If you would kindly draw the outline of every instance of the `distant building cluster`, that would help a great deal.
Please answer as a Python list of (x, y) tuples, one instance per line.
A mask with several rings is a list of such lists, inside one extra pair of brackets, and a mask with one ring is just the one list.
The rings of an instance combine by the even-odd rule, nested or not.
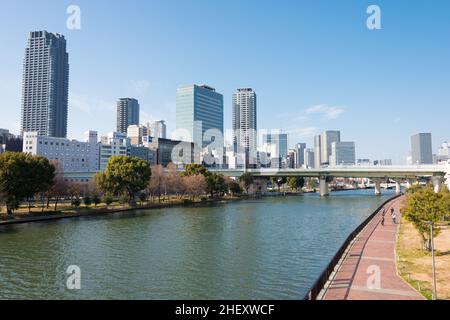
[[(232, 94), (232, 132), (229, 142), (225, 139), (223, 95), (214, 88), (205, 84), (180, 85), (176, 91), (176, 130), (172, 140), (168, 138), (165, 120), (158, 120), (144, 124), (140, 122), (140, 104), (136, 98), (126, 97), (117, 99), (115, 131), (99, 137), (97, 131), (86, 131), (84, 141), (67, 139), (69, 71), (69, 57), (64, 36), (43, 31), (30, 32), (23, 65), (23, 81), (21, 119), (21, 136), (15, 136), (5, 129), (0, 129), (0, 153), (6, 151), (20, 151), (45, 157), (57, 164), (58, 168), (65, 173), (87, 173), (105, 170), (110, 157), (118, 155), (139, 157), (152, 165), (166, 166), (170, 163), (182, 166), (188, 163), (200, 163), (208, 167), (237, 169), (248, 168), (318, 168), (330, 166), (392, 166), (392, 159), (371, 160), (362, 158), (356, 159), (355, 141), (341, 141), (341, 131), (328, 130), (314, 137), (312, 147), (303, 142), (296, 143), (289, 149), (289, 135), (281, 130), (258, 133), (257, 109), (257, 93), (250, 87), (239, 88)], [(437, 154), (432, 154), (431, 133), (420, 133), (411, 137), (411, 151), (407, 163), (415, 164), (448, 163), (450, 159), (449, 143), (443, 143)]]

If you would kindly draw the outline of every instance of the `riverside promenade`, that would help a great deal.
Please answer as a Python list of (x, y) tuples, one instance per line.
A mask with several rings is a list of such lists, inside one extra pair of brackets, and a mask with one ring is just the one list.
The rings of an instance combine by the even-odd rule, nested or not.
[(386, 210), (384, 227), (381, 223), (383, 208), (374, 217), (349, 245), (324, 288), (318, 296), (318, 300), (423, 300), (424, 297), (397, 275), (396, 260), (396, 241), (399, 225), (394, 223), (389, 212), (393, 207), (397, 215), (397, 223), (401, 220), (400, 205), (403, 196), (387, 203), (384, 207)]

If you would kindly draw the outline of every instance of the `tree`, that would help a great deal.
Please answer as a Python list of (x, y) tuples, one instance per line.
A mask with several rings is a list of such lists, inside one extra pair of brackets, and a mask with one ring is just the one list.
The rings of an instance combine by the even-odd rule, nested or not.
[(288, 185), (291, 189), (296, 191), (303, 188), (305, 184), (305, 180), (303, 177), (295, 176), (293, 177), (291, 177), (287, 178), (287, 183)]
[(207, 192), (211, 194), (211, 198), (212, 196), (213, 198), (215, 194), (223, 195), (222, 194), (227, 192), (228, 188), (226, 182), (226, 181), (223, 175), (215, 173), (214, 173), (207, 175), (205, 178), (207, 186)]
[(440, 193), (435, 193), (433, 187), (430, 185), (416, 190), (412, 193), (407, 194), (405, 204), (403, 211), (405, 218), (411, 222), (421, 235), (424, 247), (428, 250), (431, 250), (430, 223), (433, 225), (433, 237), (438, 236), (441, 230), (435, 223), (442, 221), (449, 211), (448, 202), (448, 190), (443, 189)]
[(95, 207), (102, 202), (101, 201), (101, 200), (98, 194), (94, 194), (92, 198), (92, 201)]
[(198, 174), (196, 175), (191, 175), (182, 177), (183, 185), (184, 183), (184, 188), (188, 196), (192, 197), (192, 200), (195, 200), (195, 197), (200, 196), (204, 194), (206, 189), (206, 183), (205, 178), (202, 174)]
[(205, 176), (205, 178), (211, 173), (206, 168), (199, 164), (186, 164), (184, 172), (183, 171), (181, 175), (183, 176), (200, 175), (198, 174)]
[(39, 193), (48, 191), (54, 183), (55, 168), (46, 158), (22, 153), (7, 152), (0, 154), (0, 194), (2, 194), (6, 205), (8, 214), (12, 214), (14, 210), (18, 208), (23, 199), (29, 200)]
[(166, 184), (166, 177), (165, 175), (163, 166), (159, 165), (157, 165), (152, 167), (152, 174), (147, 186), (147, 189), (152, 198), (157, 195), (160, 203), (161, 201), (161, 196), (164, 192), (165, 194)]
[(92, 204), (92, 200), (90, 196), (85, 196), (83, 199), (83, 201), (86, 207), (88, 207)]
[(238, 195), (242, 193), (242, 189), (240, 185), (234, 180), (229, 180), (228, 183), (228, 188), (229, 192), (233, 195)]
[(254, 178), (252, 174), (248, 172), (244, 172), (239, 178), (239, 181), (243, 184), (247, 194), (249, 193), (249, 189), (250, 187), (254, 182)]
[(177, 170), (177, 166), (173, 163), (169, 163), (167, 166), (167, 171), (166, 180), (167, 190), (169, 194), (174, 194), (178, 196), (182, 195), (184, 192), (184, 185), (181, 177)]
[(278, 191), (279, 192), (280, 192), (281, 186), (285, 184), (287, 181), (286, 177), (273, 177), (272, 176), (271, 181), (273, 185), (277, 185)]
[(106, 194), (105, 196), (104, 194), (103, 201), (102, 199), (103, 203), (105, 203), (108, 207), (111, 203), (112, 205), (113, 200), (112, 196), (108, 194)]
[(101, 173), (96, 173), (95, 180), (100, 190), (106, 193), (110, 193), (116, 195), (121, 195), (126, 194), (128, 197), (128, 202), (132, 203), (137, 192), (138, 192), (146, 188), (151, 176), (151, 170), (147, 162), (137, 157), (118, 156), (112, 156), (109, 160), (105, 171)]
[(57, 209), (57, 206), (60, 199), (69, 193), (69, 185), (61, 174), (57, 174), (54, 179), (54, 183), (49, 192), (49, 195), (53, 197), (54, 203), (54, 211), (58, 210)]

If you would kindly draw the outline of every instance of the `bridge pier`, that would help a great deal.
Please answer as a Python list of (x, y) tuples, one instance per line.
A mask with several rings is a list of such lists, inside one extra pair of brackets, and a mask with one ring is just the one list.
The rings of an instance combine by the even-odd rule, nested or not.
[(329, 184), (327, 180), (327, 177), (323, 176), (321, 176), (319, 180), (320, 192), (320, 196), (322, 197), (329, 196)]
[(433, 176), (431, 180), (432, 180), (433, 185), (435, 193), (439, 193), (441, 189), (442, 181), (441, 177), (437, 176)]
[(406, 187), (407, 189), (411, 188), (414, 183), (414, 179), (407, 179), (406, 182)]
[(401, 192), (401, 185), (400, 181), (396, 181), (395, 184), (396, 193), (398, 196)]
[(381, 194), (381, 179), (378, 178), (374, 180), (375, 184), (375, 194), (376, 196), (380, 196)]

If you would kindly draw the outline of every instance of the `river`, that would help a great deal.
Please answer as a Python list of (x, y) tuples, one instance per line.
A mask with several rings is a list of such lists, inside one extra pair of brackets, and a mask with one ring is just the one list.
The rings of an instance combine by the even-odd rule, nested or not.
[[(219, 203), (189, 207), (146, 210), (93, 217), (5, 226), (0, 226), (0, 299), (301, 299), (312, 285), (351, 231), (358, 225), (385, 200), (394, 194), (390, 191), (385, 191), (383, 196), (375, 197), (372, 190), (334, 192), (329, 198), (322, 199), (316, 194)], [(80, 290), (69, 290), (66, 285), (69, 276), (66, 271), (71, 264), (80, 267)]]

